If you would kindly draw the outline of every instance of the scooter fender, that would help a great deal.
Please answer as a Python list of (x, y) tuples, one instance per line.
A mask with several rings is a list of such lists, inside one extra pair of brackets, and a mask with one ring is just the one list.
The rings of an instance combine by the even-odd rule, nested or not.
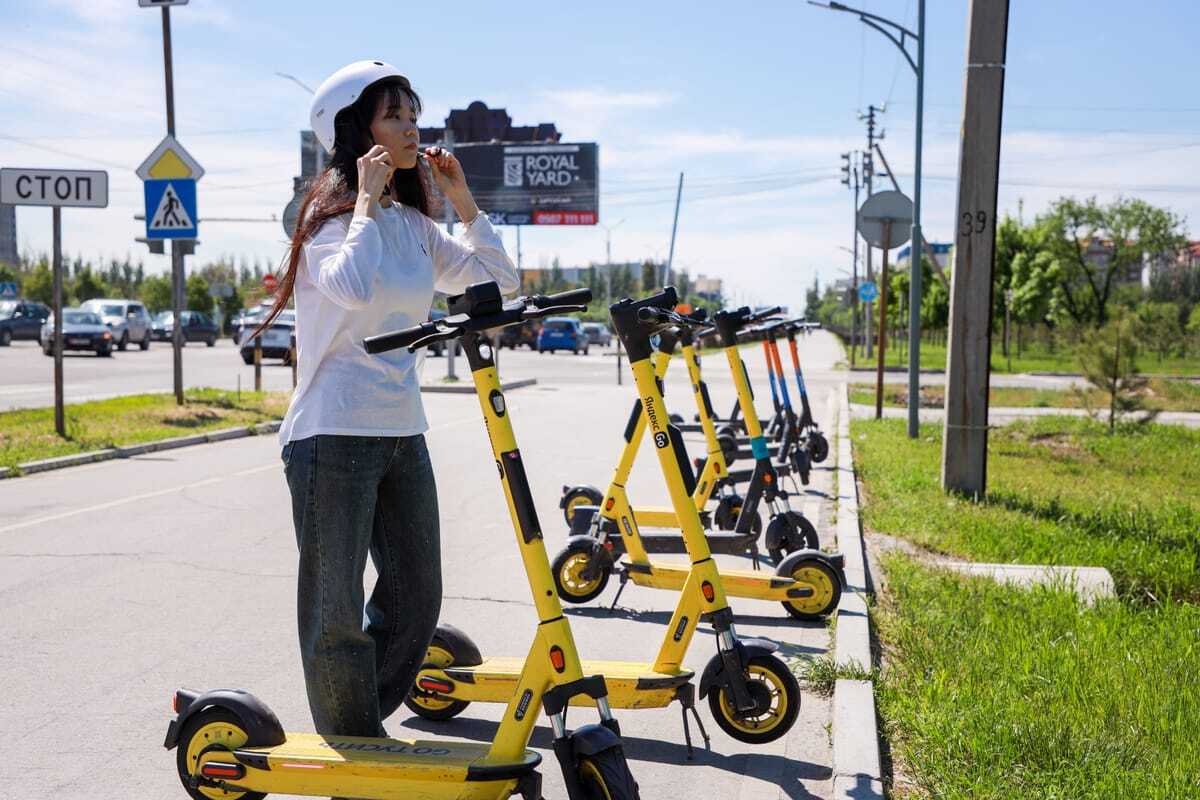
[[(801, 517), (795, 510), (790, 510), (783, 513), (775, 515), (768, 524), (765, 534), (765, 544), (768, 550), (776, 549), (782, 550), (787, 542), (787, 538), (791, 528), (789, 521), (789, 517)], [(820, 552), (818, 551), (805, 551), (809, 552)], [(795, 523), (799, 528), (799, 523)]]
[(569, 538), (573, 538), (579, 536), (587, 535), (593, 525), (594, 519), (599, 512), (599, 507), (591, 505), (576, 506), (571, 522)]
[(248, 692), (234, 689), (219, 689), (197, 694), (180, 689), (177, 695), (181, 698), (191, 698), (186, 707), (180, 710), (176, 719), (171, 721), (164, 745), (169, 750), (177, 746), (180, 733), (190, 718), (207, 708), (215, 706), (225, 709), (235, 714), (248, 735), (247, 746), (266, 747), (282, 744), (286, 739), (281, 725), (274, 713), (260, 700)]
[(621, 740), (617, 733), (602, 724), (592, 723), (577, 728), (571, 733), (572, 749), (576, 757), (595, 755), (611, 748), (621, 746)]
[(792, 552), (781, 561), (776, 569), (776, 575), (783, 576), (790, 576), (797, 563), (804, 560), (818, 560), (830, 567), (838, 575), (843, 590), (847, 584), (844, 571), (844, 553), (827, 553), (823, 551), (811, 549), (805, 549)]
[(582, 548), (586, 548), (591, 556), (591, 561), (589, 565), (584, 571), (583, 577), (590, 580), (595, 577), (593, 570), (605, 571), (613, 569), (614, 561), (611, 551), (604, 547), (596, 537), (589, 535), (570, 535), (567, 541), (567, 550), (575, 546)]
[[(699, 698), (704, 699), (712, 689), (726, 685), (729, 679), (725, 671), (725, 664), (719, 652), (710, 660), (701, 677), (699, 688)], [(763, 655), (771, 655), (778, 649), (778, 645), (771, 640), (752, 638), (739, 638), (735, 645), (740, 663), (744, 665), (753, 657)]]

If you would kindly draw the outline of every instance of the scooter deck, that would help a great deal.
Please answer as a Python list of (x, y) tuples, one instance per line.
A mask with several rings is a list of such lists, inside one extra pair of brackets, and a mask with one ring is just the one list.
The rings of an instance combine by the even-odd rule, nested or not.
[(457, 784), (453, 797), (479, 799), (506, 797), (518, 778), (532, 771), (541, 763), (541, 756), (528, 748), (519, 762), (490, 763), (485, 760), (491, 744), (448, 741), (353, 737), (290, 733), (282, 744), (272, 747), (243, 747), (233, 751), (215, 750), (202, 754), (199, 766), (214, 762), (241, 765), (245, 776), (224, 778), (234, 788), (267, 793), (318, 796), (352, 796), (401, 799), (445, 796), (449, 784)]
[[(767, 600), (783, 601), (811, 594), (812, 590), (799, 585), (793, 578), (746, 570), (728, 570), (721, 568), (720, 573), (725, 594), (731, 596)], [(690, 573), (690, 565), (658, 562), (631, 562), (624, 559), (621, 566), (628, 571), (630, 579), (637, 585), (670, 590), (682, 590)]]
[[(659, 708), (668, 706), (676, 697), (678, 688), (689, 683), (695, 675), (693, 671), (685, 669), (669, 672), (655, 672), (649, 664), (639, 662), (583, 660), (581, 666), (584, 675), (602, 674), (605, 680), (610, 706), (614, 708)], [(458, 700), (500, 703), (507, 703), (516, 692), (525, 662), (524, 658), (508, 657), (485, 657), (480, 665), (468, 667), (447, 667), (440, 671), (455, 684), (448, 696)], [(585, 695), (577, 695), (571, 698), (570, 705), (595, 707), (595, 702)]]
[[(729, 555), (748, 555), (753, 552), (759, 538), (758, 533), (739, 533), (731, 531), (714, 531), (705, 531), (705, 538), (711, 552)], [(660, 527), (674, 527), (676, 532), (662, 533), (639, 531), (639, 538), (646, 553), (661, 554), (682, 554), (687, 552), (683, 537), (678, 531), (678, 525), (673, 516), (671, 525), (664, 525)], [(626, 552), (624, 540), (619, 537), (611, 537), (608, 542), (612, 545), (611, 551), (615, 556)], [(634, 511), (641, 525), (640, 511)]]

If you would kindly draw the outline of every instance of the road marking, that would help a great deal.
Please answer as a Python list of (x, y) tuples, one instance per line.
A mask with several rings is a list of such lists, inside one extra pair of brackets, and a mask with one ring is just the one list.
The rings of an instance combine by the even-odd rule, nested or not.
[(56, 514), (33, 519), (0, 528), (0, 534), (59, 520), (82, 514), (113, 508), (132, 502), (149, 499), (177, 492), (209, 485), (234, 478), (271, 470), (282, 470), (282, 464), (278, 462), (247, 469), (221, 476), (210, 478), (195, 482), (132, 496)]

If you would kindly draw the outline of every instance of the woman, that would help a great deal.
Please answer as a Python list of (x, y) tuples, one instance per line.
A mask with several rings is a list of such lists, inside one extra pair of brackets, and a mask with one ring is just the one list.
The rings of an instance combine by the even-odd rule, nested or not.
[[(418, 153), (420, 99), (397, 69), (381, 61), (351, 63), (328, 78), (314, 95), (311, 125), (332, 158), (305, 198), (274, 308), (262, 328), (295, 296), (299, 378), (279, 434), (299, 551), (298, 610), (301, 651), (309, 703), (318, 733), (384, 737), (383, 720), (399, 707), (412, 685), (438, 620), (441, 598), (439, 522), (434, 478), (423, 435), (426, 427), (413, 355), (404, 350), (369, 356), (360, 343), (365, 336), (411, 326), (427, 320), (434, 292), (458, 293), (471, 283), (494, 279), (505, 293), (517, 289), (517, 275), (497, 233), (474, 203), (457, 159), (438, 147)], [(431, 220), (425, 179), (421, 159), (465, 226), (459, 239), (449, 237)], [(363, 576), (368, 552), (379, 574), (364, 615)]]

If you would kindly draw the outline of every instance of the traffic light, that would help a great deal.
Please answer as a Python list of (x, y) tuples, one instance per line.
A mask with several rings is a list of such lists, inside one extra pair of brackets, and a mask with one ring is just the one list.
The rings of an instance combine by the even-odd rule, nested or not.
[(841, 168), (842, 176), (841, 183), (849, 188), (850, 185), (851, 171), (851, 154), (848, 152), (840, 155), (843, 162)]

